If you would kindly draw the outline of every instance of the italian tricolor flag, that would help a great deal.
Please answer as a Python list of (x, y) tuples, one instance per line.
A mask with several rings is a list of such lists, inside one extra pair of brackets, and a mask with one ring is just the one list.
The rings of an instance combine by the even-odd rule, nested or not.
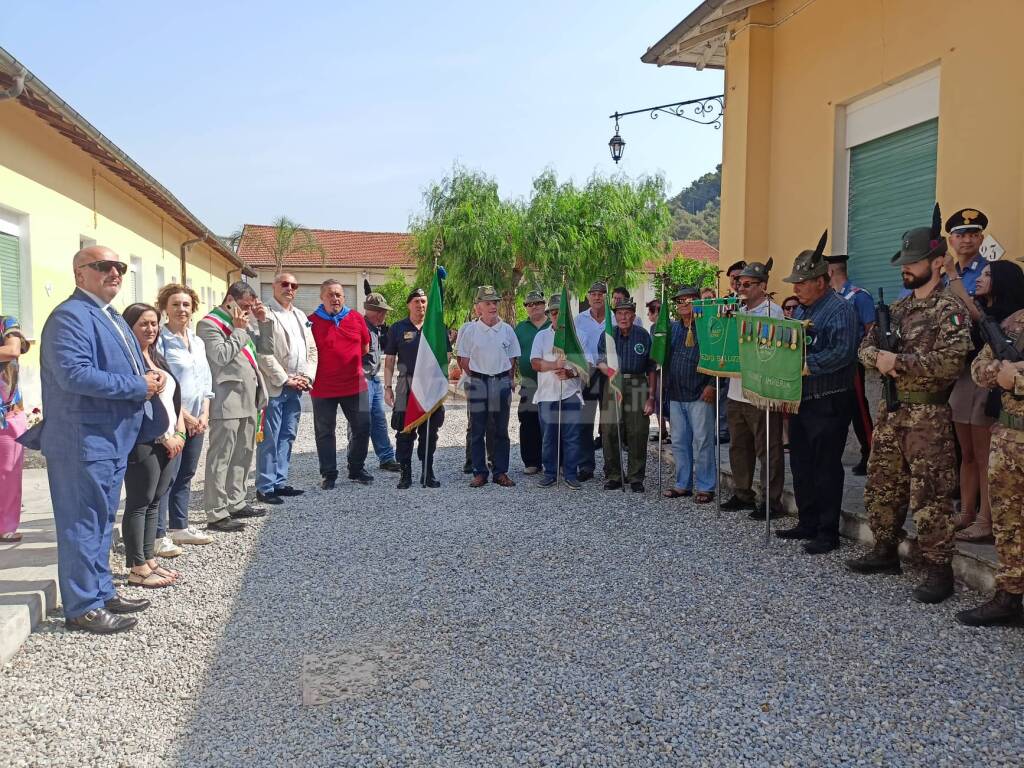
[(449, 392), (447, 373), (448, 354), (447, 347), (447, 330), (444, 325), (439, 270), (435, 269), (416, 358), (405, 415), (403, 431), (408, 432), (414, 429), (429, 417), (443, 403)]
[(608, 382), (617, 398), (622, 399), (622, 389), (619, 374), (619, 364), (615, 340), (618, 330), (613, 313), (611, 309), (610, 302), (606, 300), (605, 309), (605, 329), (606, 365), (608, 369)]

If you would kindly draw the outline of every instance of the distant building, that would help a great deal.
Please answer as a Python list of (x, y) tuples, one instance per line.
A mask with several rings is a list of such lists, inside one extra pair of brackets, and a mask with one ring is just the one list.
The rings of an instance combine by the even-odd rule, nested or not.
[[(295, 304), (304, 311), (311, 312), (320, 304), (319, 291), (321, 283), (329, 277), (338, 280), (344, 286), (346, 305), (362, 310), (363, 280), (368, 280), (373, 288), (389, 280), (388, 273), (392, 268), (399, 268), (411, 283), (416, 275), (416, 261), (409, 253), (410, 236), (404, 233), (390, 232), (368, 232), (320, 229), (307, 229), (323, 250), (323, 254), (291, 254), (285, 258), (283, 268), (293, 273), (300, 284)], [(272, 296), (272, 284), (277, 265), (271, 247), (274, 237), (274, 227), (247, 223), (243, 229), (237, 256), (256, 270), (262, 296), (265, 301)]]
[(160, 286), (183, 278), (200, 294), (202, 312), (222, 300), (228, 282), (239, 278), (243, 266), (232, 251), (162, 185), (31, 73), (26, 72), (23, 89), (15, 82), (24, 67), (0, 47), (0, 312), (18, 317), (33, 346), (21, 360), (21, 378), (24, 400), (29, 409), (38, 404), (40, 395), (38, 341), (45, 320), (54, 307), (75, 290), (71, 258), (83, 245), (98, 244), (112, 247), (130, 267), (115, 303), (120, 309), (136, 301), (154, 302)]

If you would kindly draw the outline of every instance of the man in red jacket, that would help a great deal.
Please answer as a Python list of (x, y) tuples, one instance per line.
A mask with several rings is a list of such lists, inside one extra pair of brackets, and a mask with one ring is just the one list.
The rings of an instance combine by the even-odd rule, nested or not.
[(311, 393), (314, 421), (314, 433), (322, 479), (321, 488), (325, 490), (333, 489), (337, 478), (336, 417), (339, 405), (348, 423), (352, 436), (348, 447), (347, 458), (349, 479), (364, 485), (372, 483), (373, 477), (364, 468), (370, 434), (370, 414), (368, 388), (362, 365), (363, 356), (369, 352), (370, 338), (364, 318), (360, 313), (345, 306), (343, 286), (336, 280), (328, 279), (321, 286), (321, 304), (309, 317), (317, 350), (317, 372)]

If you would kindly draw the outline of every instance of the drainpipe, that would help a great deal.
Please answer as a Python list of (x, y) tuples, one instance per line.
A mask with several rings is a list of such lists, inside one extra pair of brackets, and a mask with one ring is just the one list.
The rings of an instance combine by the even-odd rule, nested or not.
[(16, 99), (24, 92), (25, 79), (28, 73), (24, 68), (20, 68), (19, 72), (14, 77), (14, 83), (11, 88), (4, 92), (0, 92), (0, 101), (4, 101), (10, 99)]

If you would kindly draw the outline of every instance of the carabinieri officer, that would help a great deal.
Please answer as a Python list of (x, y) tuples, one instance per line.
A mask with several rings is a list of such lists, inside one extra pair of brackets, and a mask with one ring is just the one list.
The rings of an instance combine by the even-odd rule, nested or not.
[[(427, 294), (422, 288), (415, 288), (407, 298), (409, 317), (390, 326), (383, 344), (383, 352), (385, 356), (384, 369), (385, 403), (393, 408), (391, 426), (397, 431), (396, 444), (396, 459), (400, 465), (401, 473), (397, 489), (408, 489), (412, 482), (411, 464), (413, 444), (418, 435), (419, 441), (417, 453), (423, 467), (425, 485), (432, 488), (441, 487), (433, 472), (433, 459), (436, 448), (438, 431), (444, 421), (444, 406), (440, 406), (413, 431), (403, 432), (405, 413), (419, 346), (427, 305)], [(398, 368), (397, 388), (391, 387), (397, 358)]]

